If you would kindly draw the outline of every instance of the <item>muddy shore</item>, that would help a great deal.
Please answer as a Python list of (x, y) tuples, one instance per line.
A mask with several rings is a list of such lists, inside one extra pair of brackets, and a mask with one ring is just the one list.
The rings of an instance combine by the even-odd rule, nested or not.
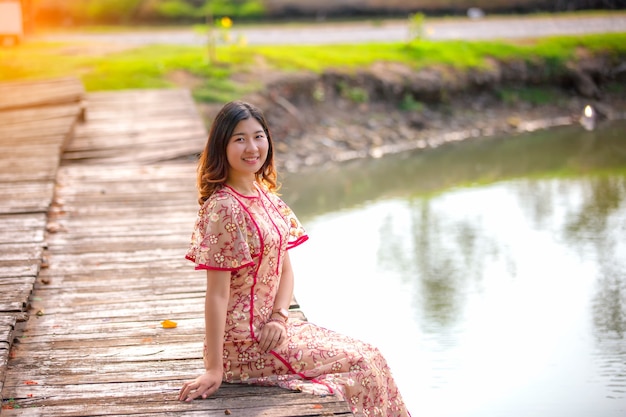
[[(415, 71), (397, 64), (379, 64), (357, 71), (330, 70), (322, 74), (300, 73), (279, 74), (262, 72), (246, 75), (263, 81), (265, 87), (262, 91), (242, 98), (259, 106), (265, 113), (274, 137), (278, 170), (284, 172), (294, 172), (317, 166), (361, 158), (378, 158), (387, 154), (416, 149), (431, 149), (453, 142), (494, 135), (513, 134), (564, 125), (579, 124), (586, 106), (591, 105), (595, 110), (595, 122), (626, 118), (626, 57), (604, 56), (599, 55), (580, 58), (563, 72), (555, 74), (542, 65), (521, 62), (491, 63), (487, 69), (464, 72), (433, 68)], [(221, 105), (200, 105), (200, 110), (208, 125)]]

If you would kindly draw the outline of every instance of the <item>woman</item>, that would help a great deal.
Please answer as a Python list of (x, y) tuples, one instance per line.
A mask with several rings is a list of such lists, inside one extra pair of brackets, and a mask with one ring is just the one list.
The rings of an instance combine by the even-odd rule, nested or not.
[(289, 320), (288, 309), (292, 298), (294, 278), (288, 250), (304, 242), (308, 238), (298, 220), (289, 208), (277, 195), (276, 171), (274, 167), (272, 138), (264, 116), (256, 107), (244, 102), (230, 102), (222, 108), (213, 122), (205, 150), (201, 156), (198, 169), (199, 202), (201, 206), (186, 257), (207, 273), (205, 312), (204, 374), (183, 384), (178, 400), (185, 401), (211, 396), (225, 382), (271, 385), (322, 395), (334, 394), (343, 397), (349, 404), (353, 412), (383, 416), (404, 416), (408, 414), (385, 360), (377, 349), (361, 342), (306, 322)]

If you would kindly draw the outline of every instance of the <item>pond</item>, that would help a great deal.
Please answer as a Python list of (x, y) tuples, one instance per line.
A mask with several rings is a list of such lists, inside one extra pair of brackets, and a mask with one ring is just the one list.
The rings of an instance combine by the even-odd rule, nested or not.
[(286, 176), (283, 180), (282, 196), (296, 212), (310, 235), (309, 242), (290, 252), (296, 275), (296, 296), (309, 320), (375, 344), (385, 354), (413, 416), (506, 417), (549, 416), (625, 416), (626, 408), (626, 121), (606, 123), (591, 133), (575, 126), (507, 137), (474, 140), (429, 150), (361, 161)]

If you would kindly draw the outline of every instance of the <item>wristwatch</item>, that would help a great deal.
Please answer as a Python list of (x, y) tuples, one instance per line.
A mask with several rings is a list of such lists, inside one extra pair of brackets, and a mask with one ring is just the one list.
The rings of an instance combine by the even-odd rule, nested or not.
[(274, 310), (273, 310), (272, 314), (276, 313), (283, 317), (285, 320), (286, 321), (287, 321), (289, 317), (289, 313), (287, 309), (283, 308), (278, 308)]

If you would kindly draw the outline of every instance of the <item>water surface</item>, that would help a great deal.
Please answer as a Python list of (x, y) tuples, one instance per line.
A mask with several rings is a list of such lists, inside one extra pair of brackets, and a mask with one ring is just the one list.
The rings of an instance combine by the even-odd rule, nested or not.
[(574, 416), (614, 417), (626, 415), (626, 161), (626, 123), (618, 121), (591, 133), (573, 126), (532, 134), (460, 143), (436, 149), (364, 161), (293, 175), (284, 179), (283, 196), (300, 217), (310, 235), (310, 242), (290, 252), (296, 273), (296, 295), (310, 321), (374, 343), (385, 354), (413, 416), (472, 416), (481, 417)]

